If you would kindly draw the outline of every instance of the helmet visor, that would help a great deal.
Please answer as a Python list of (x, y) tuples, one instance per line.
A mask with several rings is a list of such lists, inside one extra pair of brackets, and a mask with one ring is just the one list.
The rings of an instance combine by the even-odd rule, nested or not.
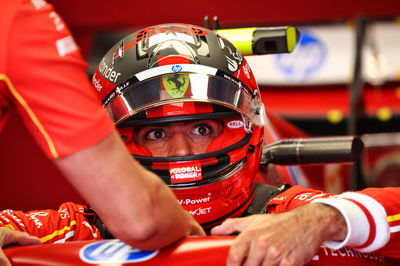
[(238, 112), (243, 115), (245, 119), (258, 125), (263, 125), (262, 106), (258, 98), (239, 81), (232, 77), (228, 80), (228, 76), (223, 77), (204, 74), (192, 73), (169, 73), (133, 83), (132, 85), (122, 85), (116, 88), (110, 96), (106, 100), (104, 104), (114, 122), (118, 125), (127, 118), (150, 108), (166, 104), (171, 104), (185, 102), (204, 102), (222, 105)]

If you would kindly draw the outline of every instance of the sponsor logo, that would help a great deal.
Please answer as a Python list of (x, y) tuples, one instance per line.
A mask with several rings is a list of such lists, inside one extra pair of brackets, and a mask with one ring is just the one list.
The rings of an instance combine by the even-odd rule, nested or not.
[(104, 57), (100, 63), (99, 67), (99, 71), (105, 78), (114, 83), (116, 83), (118, 78), (121, 74), (122, 73), (116, 72), (117, 71), (113, 70), (113, 67), (109, 67), (106, 63), (104, 59)]
[(182, 70), (182, 66), (178, 65), (174, 65), (173, 67), (172, 65), (172, 71), (175, 72), (181, 72)]
[(43, 224), (37, 216), (42, 217), (46, 217), (50, 214), (46, 212), (33, 212), (25, 215), (29, 217), (31, 217), (29, 218), (33, 221), (37, 228), (41, 228), (43, 225)]
[(233, 72), (235, 72), (238, 68), (238, 62), (236, 62), (236, 61), (232, 59), (227, 56), (225, 56), (227, 60), (228, 64), (228, 69)]
[(117, 93), (113, 92), (103, 101), (103, 105), (105, 106), (108, 105), (109, 102), (113, 99), (116, 94)]
[(12, 217), (16, 223), (18, 223), (19, 226), (24, 227), (25, 227), (25, 225), (20, 218), (19, 218), (15, 215), (13, 210), (7, 209), (2, 211), (3, 213), (8, 215)]
[(102, 86), (99, 79), (96, 78), (96, 73), (95, 73), (92, 78), (92, 82), (97, 91), (100, 92), (102, 88)]
[(40, 10), (42, 8), (47, 4), (45, 0), (31, 0), (31, 4), (33, 5), (36, 10)]
[(238, 128), (243, 127), (244, 123), (243, 121), (239, 120), (232, 120), (234, 121), (230, 121), (227, 123), (227, 127), (230, 128)]
[(211, 196), (211, 192), (210, 194), (209, 192), (207, 197), (192, 199), (181, 199), (177, 201), (181, 204), (179, 205), (193, 205), (197, 204), (210, 202)]
[(225, 74), (224, 73), (223, 77), (233, 82), (238, 85), (239, 88), (242, 88), (243, 86), (241, 82), (242, 81), (240, 81), (233, 77), (229, 76)]
[(374, 253), (362, 253), (353, 249), (349, 247), (346, 247), (336, 250), (331, 249), (326, 247), (322, 245), (321, 247), (324, 252), (320, 255), (324, 254), (325, 256), (344, 257), (348, 257), (359, 258), (365, 260), (370, 260), (382, 263), (386, 262), (385, 261), (385, 257), (381, 255)]
[(248, 80), (249, 79), (251, 78), (250, 73), (251, 75), (251, 70), (248, 64), (247, 63), (246, 61), (242, 66), (244, 74)]
[(60, 31), (64, 29), (65, 27), (65, 25), (63, 21), (59, 15), (55, 12), (54, 11), (50, 13), (49, 16), (53, 21), (54, 24), (57, 31)]
[(196, 165), (182, 167), (176, 168), (171, 168), (170, 171), (171, 183), (180, 183), (193, 181), (202, 180), (202, 170), (200, 164), (196, 164)]
[(167, 75), (162, 77), (162, 82), (165, 89), (168, 94), (173, 98), (178, 98), (183, 97), (187, 90), (189, 86), (189, 79), (188, 75), (180, 74), (170, 74), (172, 75)]
[(188, 210), (189, 213), (194, 216), (202, 215), (206, 214), (210, 214), (211, 212), (211, 207), (203, 208), (199, 207), (201, 208), (198, 208), (194, 210)]
[(124, 89), (128, 87), (131, 83), (129, 80), (127, 81), (123, 84), (119, 86), (116, 88), (116, 92), (119, 94), (121, 94)]
[(59, 56), (62, 57), (69, 54), (74, 52), (78, 50), (78, 47), (75, 42), (72, 36), (68, 36), (57, 40), (56, 42), (56, 46), (57, 50)]
[(241, 64), (242, 64), (243, 58), (239, 51), (232, 47), (232, 49), (230, 46), (226, 45), (225, 47), (230, 56), (226, 55), (225, 56), (227, 60), (228, 65), (228, 69), (232, 72), (236, 72)]
[(295, 49), (292, 53), (288, 54), (280, 54), (275, 56), (275, 61), (278, 68), (287, 77), (292, 80), (299, 81), (303, 81), (307, 80), (312, 77), (315, 73), (321, 69), (323, 65), (326, 61), (328, 51), (326, 46), (321, 39), (314, 35), (310, 32), (302, 29), (300, 40)]
[(79, 255), (82, 260), (87, 263), (93, 264), (106, 263), (119, 263), (140, 262), (150, 260), (158, 254), (159, 250), (150, 251), (140, 250), (132, 247), (126, 244), (119, 240), (108, 240), (106, 241), (98, 242), (86, 245), (80, 249)]

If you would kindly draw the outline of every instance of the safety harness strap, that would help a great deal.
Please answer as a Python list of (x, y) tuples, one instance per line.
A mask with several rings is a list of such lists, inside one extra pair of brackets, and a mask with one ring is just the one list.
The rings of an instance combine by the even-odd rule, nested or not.
[(248, 209), (244, 212), (242, 216), (247, 216), (257, 214), (262, 214), (267, 213), (266, 208), (266, 204), (273, 198), (277, 195), (287, 190), (290, 186), (291, 185), (287, 184), (282, 185), (284, 186), (278, 187), (271, 185), (260, 183), (256, 183), (255, 186), (255, 194), (252, 202)]

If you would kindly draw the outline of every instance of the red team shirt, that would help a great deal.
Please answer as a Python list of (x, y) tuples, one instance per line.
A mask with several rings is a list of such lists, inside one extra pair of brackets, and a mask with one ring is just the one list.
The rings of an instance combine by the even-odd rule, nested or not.
[(51, 158), (57, 158), (74, 153), (97, 143), (110, 134), (114, 127), (101, 105), (100, 100), (86, 73), (87, 65), (83, 59), (78, 48), (64, 22), (48, 3), (42, 0), (6, 0), (2, 5), (0, 20), (0, 129), (3, 127), (10, 109), (15, 108), (22, 118), (28, 129), (47, 156)]

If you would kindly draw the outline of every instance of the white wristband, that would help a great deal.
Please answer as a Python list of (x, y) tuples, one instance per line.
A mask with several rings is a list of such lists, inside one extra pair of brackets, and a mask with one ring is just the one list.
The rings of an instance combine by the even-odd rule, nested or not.
[(339, 249), (345, 246), (359, 246), (365, 243), (368, 239), (370, 231), (370, 225), (367, 217), (361, 209), (361, 208), (354, 203), (348, 200), (340, 198), (334, 197), (329, 198), (321, 198), (313, 200), (312, 203), (320, 203), (328, 205), (333, 207), (337, 209), (343, 216), (346, 222), (347, 228), (347, 234), (345, 238), (342, 242), (336, 241), (325, 241), (324, 245), (332, 249)]
[(385, 246), (390, 239), (390, 230), (389, 225), (387, 221), (387, 214), (385, 208), (376, 200), (372, 197), (361, 193), (351, 192), (344, 192), (337, 197), (341, 198), (351, 200), (356, 202), (365, 207), (371, 217), (369, 217), (373, 220), (373, 224), (370, 224), (370, 228), (374, 225), (374, 228), (370, 229), (375, 231), (374, 237), (368, 245), (364, 247), (360, 248), (356, 248), (356, 250), (366, 253), (375, 251)]

